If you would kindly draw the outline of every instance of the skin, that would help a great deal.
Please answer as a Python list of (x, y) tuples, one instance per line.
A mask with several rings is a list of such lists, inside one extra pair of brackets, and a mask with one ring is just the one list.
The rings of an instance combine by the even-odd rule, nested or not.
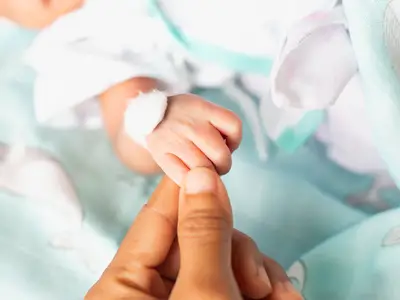
[(298, 300), (303, 299), (293, 287), (282, 268), (273, 260), (263, 255), (252, 240), (232, 227), (233, 219), (229, 199), (224, 186), (216, 172), (205, 168), (197, 168), (188, 172), (181, 190), (169, 179), (165, 177), (133, 223), (115, 257), (99, 280), (86, 295), (86, 300), (159, 299), (213, 299), (217, 300), (250, 299), (279, 300)]
[(129, 168), (143, 174), (153, 174), (161, 172), (160, 168), (154, 160), (149, 152), (126, 135), (122, 127), (124, 113), (128, 104), (128, 101), (138, 95), (140, 91), (144, 92), (152, 90), (156, 88), (157, 84), (155, 80), (148, 78), (135, 78), (116, 85), (100, 95), (99, 99), (105, 128), (112, 142), (116, 153), (124, 164)]
[(169, 97), (167, 111), (163, 120), (147, 139), (148, 151), (132, 141), (125, 133), (122, 126), (124, 113), (129, 101), (141, 92), (157, 89), (157, 81), (147, 78), (134, 78), (111, 88), (100, 96), (100, 100), (105, 126), (120, 158), (129, 167), (137, 171), (148, 174), (156, 173), (161, 169), (178, 184), (181, 184), (183, 176), (191, 169), (197, 167), (215, 168), (220, 175), (226, 174), (230, 170), (232, 163), (231, 154), (238, 148), (242, 138), (242, 125), (240, 119), (232, 112), (209, 102), (195, 95), (187, 94)]
[(7, 18), (26, 28), (38, 29), (43, 28), (49, 25), (60, 16), (79, 8), (83, 5), (83, 0), (0, 0), (0, 16)]
[(228, 173), (232, 164), (232, 153), (238, 148), (242, 138), (242, 125), (240, 119), (232, 112), (205, 100), (195, 95), (187, 94), (170, 97), (168, 109), (163, 121), (159, 125), (147, 139), (148, 147), (150, 152), (157, 163), (170, 178), (180, 185), (186, 173), (191, 169), (198, 167), (205, 167), (214, 169), (221, 175)]

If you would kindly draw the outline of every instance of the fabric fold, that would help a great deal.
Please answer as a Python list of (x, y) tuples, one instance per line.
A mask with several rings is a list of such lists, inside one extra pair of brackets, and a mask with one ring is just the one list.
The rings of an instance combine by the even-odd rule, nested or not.
[(329, 11), (320, 11), (309, 16), (300, 21), (289, 30), (286, 40), (276, 61), (272, 73), (272, 82), (271, 91), (273, 101), (278, 107), (304, 109), (310, 110), (323, 109), (333, 104), (349, 81), (357, 71), (357, 63), (347, 31), (345, 17), (341, 6)]

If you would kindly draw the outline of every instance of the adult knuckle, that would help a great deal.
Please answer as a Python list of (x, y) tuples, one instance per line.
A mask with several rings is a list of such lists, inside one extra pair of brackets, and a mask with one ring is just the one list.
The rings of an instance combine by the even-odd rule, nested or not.
[(128, 267), (122, 266), (108, 266), (101, 277), (99, 281), (92, 286), (85, 296), (84, 300), (107, 299), (121, 299), (125, 297), (128, 289), (132, 294), (132, 291), (137, 290), (137, 285), (134, 277), (135, 273), (133, 270)]
[(136, 276), (141, 273), (143, 273), (143, 271), (139, 265), (132, 263), (127, 263), (129, 264), (124, 264), (117, 267), (114, 267), (112, 271), (114, 275), (115, 281), (123, 285), (132, 287), (136, 287)]
[(223, 232), (227, 232), (230, 228), (231, 225), (230, 222), (226, 216), (218, 211), (209, 209), (201, 209), (193, 212), (182, 220), (179, 225), (179, 232), (181, 237), (190, 238), (204, 238)]
[(244, 247), (248, 249), (257, 249), (258, 251), (258, 248), (256, 244), (253, 239), (252, 239), (248, 236), (244, 234), (241, 234), (239, 238), (240, 244)]
[[(158, 281), (158, 274), (155, 270), (150, 270), (141, 265), (142, 264), (128, 262), (123, 265), (119, 266), (118, 268), (114, 268), (113, 273), (114, 273), (113, 280), (118, 287), (119, 285), (121, 291), (126, 291), (127, 288), (133, 296), (132, 292), (133, 293), (142, 294), (148, 294), (152, 287), (154, 282)], [(122, 300), (126, 298), (121, 297)]]
[(241, 262), (244, 256), (249, 257), (247, 256), (252, 256), (255, 260), (259, 255), (261, 260), (262, 256), (262, 255), (258, 248), (256, 244), (251, 238), (244, 234), (238, 235), (235, 231), (232, 240), (232, 249), (234, 258), (233, 259), (236, 264), (237, 268), (237, 264)]

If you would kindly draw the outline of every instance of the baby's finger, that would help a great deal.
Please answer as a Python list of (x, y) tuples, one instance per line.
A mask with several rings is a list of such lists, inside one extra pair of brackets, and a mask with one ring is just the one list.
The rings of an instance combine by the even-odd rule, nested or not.
[[(164, 261), (173, 243), (177, 224), (178, 217), (177, 212), (179, 206), (175, 203), (178, 199), (180, 189), (169, 178), (164, 177), (152, 195), (147, 204), (139, 213), (123, 241), (115, 257), (111, 266), (125, 265), (135, 263), (147, 268), (154, 268)], [(146, 230), (152, 226), (151, 234)], [(136, 262), (139, 256), (141, 260)], [(153, 249), (152, 253), (149, 249)]]
[(162, 130), (157, 132), (153, 132), (147, 139), (148, 148), (154, 160), (166, 175), (172, 179), (179, 187), (181, 183), (189, 168), (179, 157), (175, 155), (174, 149), (177, 148), (177, 144), (184, 144), (176, 142), (182, 140), (179, 135), (178, 135), (172, 131), (166, 130)]
[(189, 138), (208, 158), (214, 165), (217, 172), (221, 175), (228, 173), (232, 165), (232, 161), (231, 152), (224, 139), (220, 132), (210, 124), (208, 122), (202, 126), (192, 131)]
[(185, 175), (186, 175), (189, 170), (188, 165), (187, 167), (185, 163), (175, 155), (171, 153), (164, 153), (160, 154), (156, 154), (155, 153), (154, 158), (157, 163), (168, 177), (170, 177), (177, 185), (181, 186), (181, 184)]
[(210, 122), (226, 139), (226, 143), (231, 151), (232, 152), (236, 150), (239, 146), (241, 142), (242, 138), (242, 123), (240, 119), (236, 114), (231, 111), (217, 107), (211, 111), (210, 118)]
[(171, 148), (170, 152), (174, 153), (174, 155), (178, 157), (189, 169), (193, 169), (197, 167), (201, 167), (214, 169), (213, 163), (207, 157), (193, 142), (187, 140), (181, 143), (178, 143)]

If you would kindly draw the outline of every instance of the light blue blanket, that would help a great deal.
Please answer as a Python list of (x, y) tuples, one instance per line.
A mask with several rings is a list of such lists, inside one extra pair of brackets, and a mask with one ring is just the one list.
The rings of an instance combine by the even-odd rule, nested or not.
[[(1, 24), (0, 29), (0, 299), (21, 300), (82, 299), (85, 292), (97, 278), (112, 256), (136, 214), (157, 184), (158, 178), (146, 178), (131, 174), (114, 157), (103, 131), (57, 130), (43, 127), (36, 123), (32, 108), (32, 71), (23, 66), (22, 54), (34, 34)], [(373, 187), (373, 179), (348, 172), (328, 160), (322, 145), (312, 140), (292, 155), (281, 153), (269, 144), (271, 159), (267, 162), (260, 162), (248, 122), (244, 119), (244, 140), (234, 159), (233, 169), (224, 179), (233, 205), (236, 227), (253, 237), (264, 252), (280, 262), (287, 270), (293, 281), (308, 300), (329, 300), (400, 299), (400, 290), (397, 286), (400, 262), (400, 225), (399, 194), (397, 190), (382, 190), (374, 197), (368, 197)], [(240, 109), (221, 90), (197, 90), (202, 96), (232, 109), (244, 118)], [(68, 197), (59, 191), (68, 191)]]

